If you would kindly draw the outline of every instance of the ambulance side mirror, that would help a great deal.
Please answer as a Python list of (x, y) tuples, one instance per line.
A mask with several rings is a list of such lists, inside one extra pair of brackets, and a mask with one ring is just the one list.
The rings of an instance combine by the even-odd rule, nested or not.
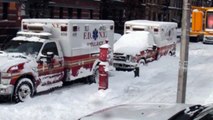
[(51, 63), (52, 60), (54, 56), (54, 53), (52, 52), (47, 52), (46, 57), (47, 62), (46, 60), (47, 64)]
[(157, 46), (155, 45), (153, 45), (153, 50), (156, 50), (157, 48)]

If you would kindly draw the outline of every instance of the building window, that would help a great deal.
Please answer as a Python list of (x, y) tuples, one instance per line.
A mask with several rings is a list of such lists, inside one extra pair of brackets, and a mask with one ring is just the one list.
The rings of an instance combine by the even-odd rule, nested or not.
[(82, 10), (81, 9), (77, 9), (77, 18), (80, 19), (81, 19), (81, 14)]
[(50, 7), (50, 18), (54, 18), (54, 7)]
[(61, 6), (59, 9), (59, 18), (63, 18), (63, 8)]
[(90, 10), (90, 19), (93, 19), (93, 10)]
[(73, 15), (73, 9), (72, 8), (68, 8), (68, 18), (71, 19)]
[(8, 11), (9, 3), (3, 3), (3, 10), (2, 19), (8, 19)]

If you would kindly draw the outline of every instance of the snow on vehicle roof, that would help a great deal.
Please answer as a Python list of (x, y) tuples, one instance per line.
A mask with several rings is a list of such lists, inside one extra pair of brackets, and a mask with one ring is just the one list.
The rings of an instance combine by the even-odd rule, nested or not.
[(139, 54), (140, 51), (143, 50), (147, 49), (149, 47), (155, 43), (151, 41), (154, 41), (152, 36), (150, 32), (144, 31), (133, 31), (135, 32), (131, 32), (127, 34), (124, 34), (114, 45), (114, 52), (121, 53), (125, 53), (129, 55), (134, 55)]
[(143, 25), (152, 26), (150, 25), (158, 26), (171, 24), (172, 25), (176, 25), (177, 27), (177, 23), (173, 22), (168, 22), (160, 21), (156, 21), (142, 20), (133, 20), (125, 22), (125, 24), (132, 24), (139, 25)]
[(115, 23), (111, 20), (97, 20), (83, 19), (23, 19), (22, 22), (27, 22), (32, 23), (36, 22), (34, 23), (42, 22), (51, 23), (55, 22), (60, 23), (69, 23), (67, 22), (74, 23), (98, 23), (96, 22), (101, 23), (113, 23), (113, 24)]
[(30, 26), (38, 26), (42, 27), (46, 24), (38, 23), (34, 23), (32, 24), (27, 25)]
[(194, 9), (193, 12), (199, 12), (199, 10), (198, 9)]
[(19, 36), (15, 37), (11, 40), (16, 41), (25, 41), (38, 42), (44, 42), (45, 40), (46, 39), (42, 39), (38, 37), (34, 36), (30, 37), (22, 36)]
[(24, 35), (31, 35), (34, 36), (32, 35), (39, 36), (51, 36), (53, 34), (46, 32), (37, 32), (39, 33), (29, 31), (27, 32), (21, 31), (17, 33), (17, 34), (21, 35), (19, 34)]

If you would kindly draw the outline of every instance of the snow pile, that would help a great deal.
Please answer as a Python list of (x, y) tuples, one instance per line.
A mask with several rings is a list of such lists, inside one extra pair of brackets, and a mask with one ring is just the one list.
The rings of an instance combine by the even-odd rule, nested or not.
[(134, 31), (136, 32), (131, 32), (127, 34), (124, 34), (114, 45), (114, 52), (117, 53), (125, 53), (129, 55), (134, 55), (139, 54), (140, 51), (145, 50), (149, 47), (153, 45), (153, 37), (150, 32), (144, 31)]

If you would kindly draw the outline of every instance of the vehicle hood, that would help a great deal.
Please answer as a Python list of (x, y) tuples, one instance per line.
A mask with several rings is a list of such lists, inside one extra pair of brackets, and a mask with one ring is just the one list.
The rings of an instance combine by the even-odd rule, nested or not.
[(25, 68), (29, 67), (30, 66), (31, 68), (35, 68), (37, 65), (36, 61), (33, 57), (25, 55), (21, 53), (6, 53), (0, 52), (0, 71), (3, 72), (7, 72), (7, 71), (10, 67), (24, 63)]
[(80, 120), (167, 120), (177, 113), (178, 112), (186, 108), (191, 105), (181, 104), (136, 104), (130, 104), (126, 105), (120, 105), (104, 109), (94, 113), (88, 115), (79, 119)]

